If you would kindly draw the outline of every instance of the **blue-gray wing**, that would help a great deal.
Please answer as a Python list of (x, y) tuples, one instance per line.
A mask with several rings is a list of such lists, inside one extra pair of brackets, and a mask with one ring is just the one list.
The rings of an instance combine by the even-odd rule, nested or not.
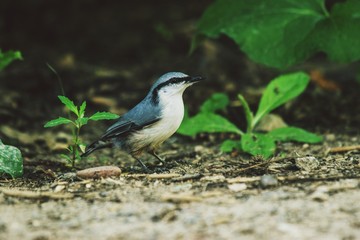
[(148, 103), (147, 99), (145, 99), (120, 118), (116, 123), (109, 127), (105, 133), (100, 139), (103, 140), (125, 136), (129, 133), (133, 131), (139, 130), (156, 122), (160, 120), (160, 109), (153, 106)]
[(122, 120), (121, 119), (109, 128), (101, 138), (101, 140), (104, 140), (119, 137), (125, 136), (129, 133), (136, 130), (139, 130), (160, 120), (160, 118), (155, 118), (155, 119), (145, 122), (141, 125), (139, 125), (132, 121), (128, 121)]

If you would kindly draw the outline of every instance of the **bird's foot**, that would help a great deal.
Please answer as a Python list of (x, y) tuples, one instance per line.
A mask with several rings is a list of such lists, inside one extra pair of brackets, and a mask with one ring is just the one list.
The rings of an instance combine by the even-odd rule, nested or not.
[(160, 161), (163, 166), (167, 165), (166, 164), (165, 160), (166, 159), (162, 158), (155, 153), (155, 151), (151, 151), (153, 152), (149, 152), (150, 154)]
[(140, 160), (141, 159), (135, 158), (141, 166), (144, 172), (149, 174), (153, 172)]

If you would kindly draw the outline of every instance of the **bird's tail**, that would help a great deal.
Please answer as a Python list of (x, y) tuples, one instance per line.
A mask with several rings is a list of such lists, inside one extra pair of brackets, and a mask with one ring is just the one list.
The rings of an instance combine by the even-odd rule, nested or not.
[(80, 156), (82, 157), (86, 157), (92, 153), (93, 152), (100, 149), (106, 148), (110, 148), (114, 145), (113, 144), (112, 142), (105, 142), (100, 140), (96, 140), (98, 141), (95, 141), (86, 147), (85, 152)]

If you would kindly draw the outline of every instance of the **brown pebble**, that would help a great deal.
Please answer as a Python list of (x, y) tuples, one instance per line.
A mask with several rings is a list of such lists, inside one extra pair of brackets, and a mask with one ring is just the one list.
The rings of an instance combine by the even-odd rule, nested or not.
[(121, 172), (121, 170), (119, 167), (113, 166), (102, 166), (98, 167), (95, 167), (77, 171), (76, 176), (83, 179), (96, 178), (103, 178), (115, 176), (115, 177), (120, 176)]

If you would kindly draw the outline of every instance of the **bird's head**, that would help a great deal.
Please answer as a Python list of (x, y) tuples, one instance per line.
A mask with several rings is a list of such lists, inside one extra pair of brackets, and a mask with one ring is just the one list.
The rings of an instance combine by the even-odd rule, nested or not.
[(150, 91), (151, 96), (154, 101), (158, 101), (160, 97), (164, 98), (169, 97), (182, 96), (182, 94), (186, 88), (197, 82), (202, 80), (206, 78), (198, 76), (193, 77), (180, 72), (170, 72), (161, 76), (153, 85)]

